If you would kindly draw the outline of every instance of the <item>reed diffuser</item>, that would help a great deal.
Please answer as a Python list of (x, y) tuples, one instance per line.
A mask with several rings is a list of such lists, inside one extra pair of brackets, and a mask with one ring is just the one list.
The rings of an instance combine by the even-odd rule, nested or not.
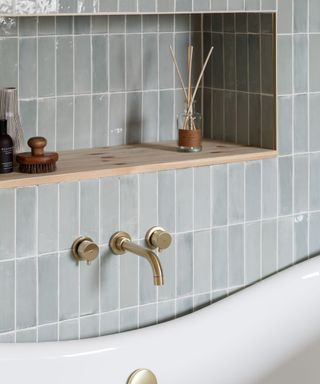
[(205, 70), (213, 51), (213, 47), (211, 47), (198, 78), (196, 85), (193, 92), (192, 81), (193, 48), (193, 46), (189, 46), (187, 58), (188, 64), (188, 84), (186, 88), (181, 72), (172, 48), (170, 45), (170, 50), (175, 67), (183, 90), (185, 101), (185, 109), (183, 113), (178, 114), (177, 118), (178, 138), (178, 151), (189, 152), (198, 152), (202, 150), (201, 114), (197, 113), (195, 110), (195, 98), (204, 74)]

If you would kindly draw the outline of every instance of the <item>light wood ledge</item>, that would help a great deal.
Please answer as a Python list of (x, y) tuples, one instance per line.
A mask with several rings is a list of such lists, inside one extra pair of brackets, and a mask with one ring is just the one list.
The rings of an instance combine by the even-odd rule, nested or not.
[(53, 173), (28, 175), (16, 172), (0, 176), (0, 188), (12, 188), (38, 185), (94, 179), (104, 177), (124, 175), (203, 166), (272, 158), (277, 156), (277, 151), (210, 140), (204, 140), (203, 145), (203, 151), (199, 153), (181, 153), (176, 151), (176, 142), (172, 141), (149, 144), (138, 144), (69, 151), (63, 151), (59, 153), (60, 159), (57, 164), (57, 171)]

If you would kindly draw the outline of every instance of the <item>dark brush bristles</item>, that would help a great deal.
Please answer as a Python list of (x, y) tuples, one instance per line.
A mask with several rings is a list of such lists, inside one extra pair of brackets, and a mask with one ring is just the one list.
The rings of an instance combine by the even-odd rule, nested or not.
[(19, 165), (19, 171), (23, 173), (33, 174), (42, 173), (47, 173), (54, 172), (56, 169), (56, 163), (54, 162), (50, 163), (44, 164), (32, 164), (28, 165), (22, 164)]

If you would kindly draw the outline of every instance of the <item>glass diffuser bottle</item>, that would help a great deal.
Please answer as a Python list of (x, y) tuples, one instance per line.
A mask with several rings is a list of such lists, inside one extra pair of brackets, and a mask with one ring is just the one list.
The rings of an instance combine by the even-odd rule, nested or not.
[(178, 145), (177, 150), (183, 152), (200, 152), (202, 149), (201, 141), (202, 143), (201, 118), (201, 114), (196, 112), (195, 111), (195, 104), (188, 110), (188, 106), (186, 103), (184, 113), (179, 113), (177, 117), (178, 139)]

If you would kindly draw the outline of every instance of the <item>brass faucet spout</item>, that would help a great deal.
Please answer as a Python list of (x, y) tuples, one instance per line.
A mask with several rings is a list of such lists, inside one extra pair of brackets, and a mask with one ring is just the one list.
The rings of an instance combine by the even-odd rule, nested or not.
[(161, 264), (159, 259), (156, 254), (152, 251), (144, 248), (128, 240), (126, 240), (122, 242), (122, 248), (127, 251), (131, 252), (139, 256), (141, 256), (148, 260), (149, 263), (152, 269), (153, 274), (154, 284), (159, 286), (164, 284), (163, 281), (163, 273)]
[(131, 237), (127, 233), (123, 232), (117, 232), (111, 237), (109, 245), (111, 249), (114, 254), (122, 255), (128, 251), (147, 259), (152, 269), (154, 285), (159, 286), (163, 285), (164, 281), (162, 267), (159, 259), (156, 254), (152, 251), (137, 244), (131, 241)]

